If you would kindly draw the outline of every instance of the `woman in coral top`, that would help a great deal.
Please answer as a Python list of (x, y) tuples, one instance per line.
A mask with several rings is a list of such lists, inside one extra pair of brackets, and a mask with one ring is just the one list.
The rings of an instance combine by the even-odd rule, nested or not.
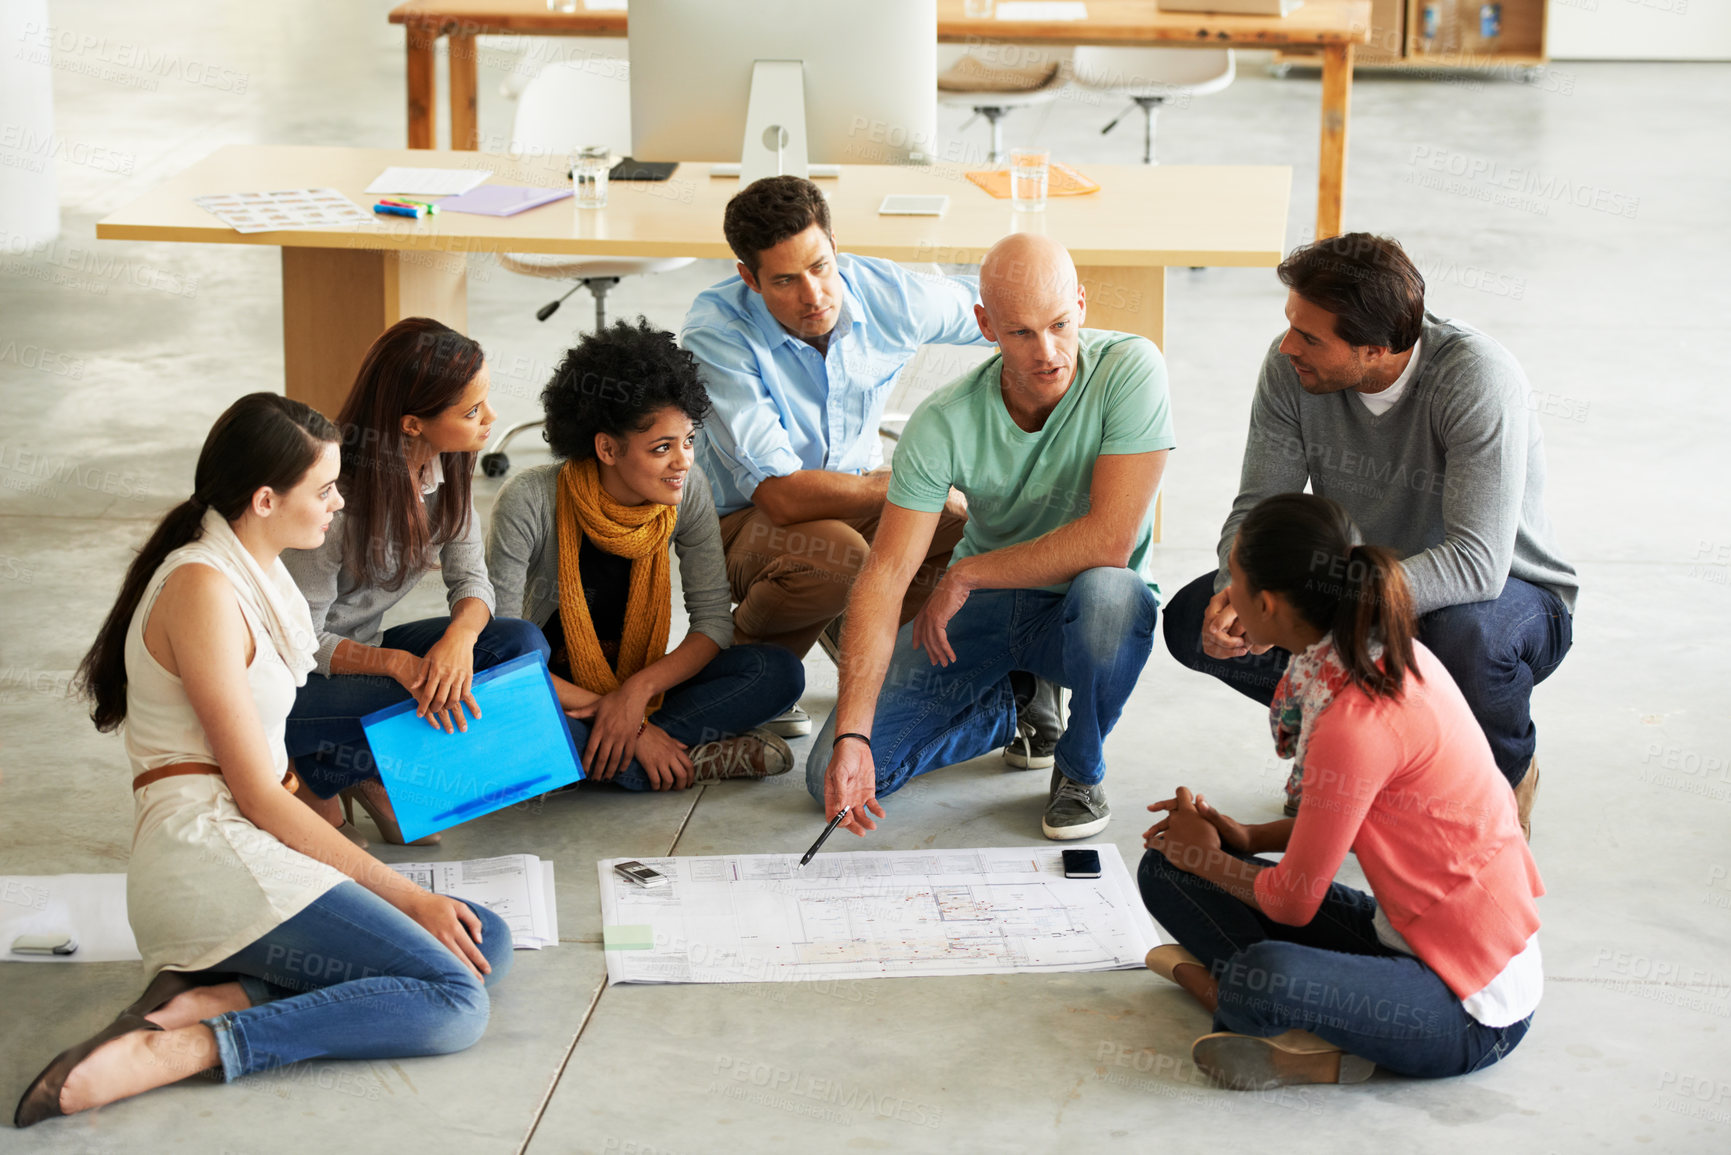
[[(1275, 742), (1302, 791), (1297, 817), (1258, 825), (1237, 823), (1185, 788), (1148, 808), (1166, 815), (1147, 832), (1139, 880), (1146, 906), (1178, 943), (1150, 951), (1148, 966), (1185, 989), (1214, 1016), (1214, 1031), (1193, 1044), (1196, 1065), (1229, 1086), (1256, 1089), (1288, 1084), (1361, 1081), (1378, 1065), (1412, 1077), (1445, 1077), (1479, 1070), (1500, 1060), (1524, 1038), (1543, 989), (1535, 899), (1544, 889), (1517, 822), (1515, 804), (1479, 726), (1445, 668), (1415, 637), (1412, 603), (1399, 561), (1388, 549), (1358, 544), (1354, 523), (1334, 501), (1302, 493), (1265, 499), (1245, 518), (1230, 557), (1230, 599), (1251, 643), (1281, 646), (1294, 655), (1270, 708)], [(1349, 851), (1357, 855), (1371, 894), (1332, 881)], [(1279, 863), (1255, 855), (1284, 851)]]

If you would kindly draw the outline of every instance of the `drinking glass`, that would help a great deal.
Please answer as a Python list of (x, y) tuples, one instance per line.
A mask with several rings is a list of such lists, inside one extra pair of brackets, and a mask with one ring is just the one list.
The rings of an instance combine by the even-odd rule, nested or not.
[(609, 173), (611, 166), (611, 154), (608, 146), (584, 146), (573, 155), (571, 166), (571, 175), (574, 187), (575, 204), (580, 208), (603, 208), (607, 202)]
[(1040, 212), (1046, 208), (1049, 174), (1049, 151), (1044, 149), (1011, 149), (1010, 156), (1012, 207), (1018, 212)]

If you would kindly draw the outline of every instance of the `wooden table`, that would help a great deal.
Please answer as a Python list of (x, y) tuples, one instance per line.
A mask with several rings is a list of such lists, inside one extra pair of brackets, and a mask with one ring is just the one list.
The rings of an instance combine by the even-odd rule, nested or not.
[[(388, 165), (491, 168), (491, 183), (553, 185), (565, 181), (560, 159), (522, 164), (479, 153), (237, 145), (222, 148), (97, 223), (98, 239), (274, 246), (281, 247), (286, 393), (334, 415), (368, 346), (384, 328), (405, 316), (430, 315), (462, 330), (467, 326), (467, 254), (501, 251), (732, 259), (721, 230), (724, 203), (738, 189), (737, 179), (711, 178), (708, 164), (684, 164), (668, 182), (613, 182), (606, 209), (578, 210), (570, 199), (504, 219), (447, 212), (420, 222), (393, 217), (347, 228), (238, 234), (192, 203), (199, 194), (332, 186), (366, 207), (375, 201), (362, 190)], [(1088, 325), (1139, 333), (1164, 346), (1166, 266), (1274, 266), (1282, 257), (1292, 170), (1284, 166), (1090, 166), (1087, 173), (1103, 187), (1095, 195), (1052, 198), (1044, 214), (1020, 214), (965, 180), (961, 167), (845, 166), (839, 180), (825, 180), (838, 242), (846, 251), (904, 261), (976, 264), (992, 244), (1011, 231), (1044, 231), (1069, 247), (1088, 291)], [(941, 218), (878, 216), (876, 208), (890, 193), (949, 194), (951, 205)]]
[[(1286, 18), (1160, 11), (1155, 0), (1088, 0), (1086, 21), (1014, 21), (966, 19), (963, 0), (938, 0), (937, 40), (956, 44), (986, 41), (1058, 45), (1165, 46), (1320, 49), (1322, 60), (1322, 101), (1316, 234), (1320, 238), (1339, 234), (1341, 226), (1354, 45), (1370, 41), (1372, 0), (1310, 0)], [(434, 50), (439, 36), (449, 37), (451, 141), (456, 149), (478, 148), (476, 36), (483, 34), (555, 35), (617, 37), (627, 34), (626, 11), (548, 11), (545, 0), (410, 0), (390, 11), (389, 22), (405, 25), (409, 148), (434, 148), (436, 137)]]

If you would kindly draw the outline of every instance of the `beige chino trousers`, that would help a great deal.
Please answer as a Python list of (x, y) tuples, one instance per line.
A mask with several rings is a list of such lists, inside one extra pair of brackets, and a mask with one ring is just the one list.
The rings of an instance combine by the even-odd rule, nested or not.
[[(734, 609), (735, 643), (774, 643), (803, 658), (828, 624), (844, 610), (854, 580), (866, 560), (879, 523), (879, 514), (847, 519), (829, 518), (779, 526), (753, 505), (719, 518)], [(952, 551), (961, 538), (967, 519), (943, 512), (926, 558), (904, 596), (899, 622), (904, 625), (919, 612), (949, 564)]]

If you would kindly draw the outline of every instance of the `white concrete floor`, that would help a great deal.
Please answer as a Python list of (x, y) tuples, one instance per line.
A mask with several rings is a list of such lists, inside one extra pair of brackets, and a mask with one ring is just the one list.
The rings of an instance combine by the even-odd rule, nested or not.
[[(1346, 224), (1401, 237), (1427, 274), (1433, 307), (1486, 328), (1522, 359), (1544, 410), (1553, 519), (1583, 579), (1574, 653), (1535, 697), (1545, 775), (1533, 842), (1550, 891), (1541, 904), (1548, 989), (1532, 1033), (1507, 1063), (1470, 1078), (1428, 1084), (1379, 1075), (1364, 1086), (1248, 1096), (1209, 1087), (1187, 1060), (1206, 1018), (1147, 973), (863, 982), (818, 990), (783, 986), (605, 988), (593, 860), (603, 856), (798, 850), (818, 821), (797, 777), (645, 799), (590, 793), (472, 823), (446, 836), (443, 857), (526, 851), (557, 861), (563, 944), (518, 958), (483, 1042), (460, 1056), (398, 1062), (305, 1064), (224, 1087), (195, 1082), (0, 1140), (6, 1152), (433, 1150), (558, 1152), (1148, 1150), (1161, 1146), (1351, 1151), (1725, 1151), (1731, 1125), (1731, 747), (1724, 735), (1722, 632), (1731, 626), (1731, 492), (1722, 475), (1728, 423), (1719, 352), (1731, 318), (1724, 126), (1731, 117), (1731, 70), (1724, 66), (1559, 64), (1531, 87), (1497, 76), (1450, 84), (1365, 74), (1356, 86)], [(213, 417), (240, 392), (281, 387), (279, 284), (275, 251), (94, 242), (94, 221), (221, 143), (397, 145), (403, 140), (401, 33), (383, 20), (390, 3), (61, 3), (53, 7), (64, 236), (47, 250), (0, 255), (0, 873), (124, 870), (132, 820), (119, 741), (96, 734), (63, 692), (131, 554), (155, 517), (187, 491), (196, 450)], [(1255, 367), (1281, 322), (1282, 291), (1270, 270), (1173, 272), (1167, 352), (1181, 447), (1171, 462), (1160, 573), (1169, 590), (1205, 569), (1236, 479)], [(1204, 784), (1222, 807), (1254, 820), (1276, 814), (1282, 777), (1258, 709), (1156, 652), (1109, 750), (1114, 842), (1135, 862), (1142, 806), (1180, 783)], [(1168, 163), (1287, 163), (1295, 168), (1288, 242), (1306, 239), (1313, 218), (1318, 84), (1313, 72), (1275, 81), (1247, 59), (1233, 88), (1162, 116), (1161, 154)], [(0, 966), (0, 1095), (8, 1104), (50, 1055), (104, 1023), (140, 986), (134, 966)], [(895, 798), (875, 848), (1036, 844), (1044, 775), (1012, 775), (985, 758)], [(546, 289), (478, 262), (471, 273), (471, 330), (487, 347), (503, 417), (523, 418), (584, 307), (574, 300), (552, 326), (531, 319)], [(1071, 162), (1127, 162), (1139, 155), (1135, 124), (1098, 136), (1116, 108), (1069, 99), (1010, 120), (1011, 141), (1038, 140)], [(675, 328), (692, 294), (725, 270), (707, 263), (618, 289), (613, 309)], [(494, 90), (508, 60), (489, 50), (482, 82), (483, 131), (506, 134), (510, 107)], [(814, 658), (807, 707), (821, 714), (833, 701), (834, 671)], [(437, 590), (422, 588), (409, 610), (437, 607)]]

